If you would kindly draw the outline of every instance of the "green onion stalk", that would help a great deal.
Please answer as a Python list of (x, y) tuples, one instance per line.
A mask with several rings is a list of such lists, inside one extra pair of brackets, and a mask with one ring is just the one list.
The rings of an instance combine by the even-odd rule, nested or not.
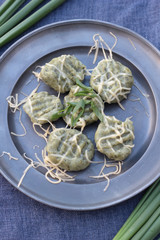
[(10, 42), (10, 41), (18, 36), (32, 26), (48, 14), (59, 6), (66, 1), (64, 0), (52, 0), (38, 10), (31, 15), (9, 31), (1, 37), (0, 42), (0, 47), (4, 46), (6, 43)]
[(127, 220), (113, 239), (114, 240), (153, 240), (160, 232), (160, 177), (148, 190), (140, 201), (139, 203)]
[(14, 15), (7, 21), (3, 24), (2, 25), (0, 29), (0, 37), (1, 37), (7, 32), (20, 22), (22, 20), (33, 10), (41, 3), (45, 0), (32, 0), (19, 11)]
[(9, 5), (7, 9), (5, 10), (3, 14), (1, 12), (0, 22), (0, 26), (1, 26), (13, 15), (16, 11), (25, 1), (26, 0), (16, 0), (11, 2), (13, 2), (13, 3)]
[(3, 13), (10, 7), (13, 2), (13, 0), (7, 0), (1, 5), (0, 9), (1, 17)]

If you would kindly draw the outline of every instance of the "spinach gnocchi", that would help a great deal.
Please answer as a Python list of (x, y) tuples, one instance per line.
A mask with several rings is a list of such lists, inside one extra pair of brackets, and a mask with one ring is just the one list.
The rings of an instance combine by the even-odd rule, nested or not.
[(46, 148), (47, 154), (48, 152), (48, 157), (53, 163), (59, 165), (57, 166), (68, 171), (77, 171), (82, 170), (89, 166), (91, 160), (92, 160), (94, 153), (94, 147), (92, 142), (88, 139), (86, 135), (82, 134), (83, 133), (75, 129), (58, 128), (58, 129), (53, 130), (50, 135), (48, 141)]
[(133, 84), (133, 77), (131, 72), (130, 69), (119, 62), (112, 59), (103, 59), (103, 60), (99, 62), (97, 66), (93, 69), (93, 71), (91, 75), (90, 84), (95, 91), (101, 96), (104, 101), (110, 104), (111, 103), (118, 103), (125, 98), (127, 98), (127, 94), (129, 94), (131, 90), (131, 88)]
[(95, 140), (98, 151), (99, 151), (104, 154), (110, 159), (116, 160), (119, 161), (123, 160), (128, 157), (131, 152), (132, 148), (134, 147), (133, 143), (134, 137), (134, 130), (132, 121), (128, 118), (123, 122), (117, 119), (113, 116), (105, 116), (104, 118), (104, 122), (100, 123), (95, 134)]
[[(53, 95), (49, 95), (48, 92), (43, 91), (43, 92), (36, 93), (35, 92), (33, 96), (29, 98), (23, 106), (24, 111), (27, 113), (33, 123), (37, 123), (42, 124), (49, 122), (47, 121), (52, 121), (52, 115), (63, 109), (63, 106), (60, 99), (57, 97)], [(53, 119), (55, 120), (59, 119), (57, 118), (58, 119)]]
[(61, 55), (60, 57), (54, 58), (48, 63), (47, 63), (43, 66), (39, 75), (40, 79), (41, 79), (48, 85), (58, 92), (64, 93), (69, 91), (72, 86), (75, 85), (75, 80), (76, 78), (83, 82), (86, 68), (85, 65), (74, 56), (68, 55)]

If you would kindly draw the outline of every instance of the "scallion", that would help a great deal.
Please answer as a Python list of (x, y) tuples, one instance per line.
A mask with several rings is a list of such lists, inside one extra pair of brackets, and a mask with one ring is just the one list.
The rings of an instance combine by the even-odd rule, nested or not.
[(42, 2), (45, 0), (32, 0), (19, 11), (14, 15), (7, 21), (1, 26), (0, 33), (0, 37), (2, 36), (17, 24), (23, 19), (34, 9)]
[(1, 17), (2, 15), (10, 6), (13, 2), (13, 0), (7, 0), (1, 5), (0, 9)]
[[(137, 206), (128, 219), (113, 239), (114, 240), (124, 240), (133, 239), (131, 238), (138, 240), (138, 237), (134, 238), (134, 236), (138, 235), (139, 237), (144, 232), (148, 225), (149, 226), (150, 226), (152, 230), (155, 229), (159, 229), (159, 233), (157, 230), (156, 235), (157, 234), (160, 233), (160, 221), (158, 228), (157, 225), (158, 223), (154, 224), (156, 220), (157, 222), (157, 217), (159, 214), (160, 194), (160, 179), (158, 179), (148, 190)], [(154, 239), (152, 238), (151, 237), (151, 232), (153, 237), (156, 234), (152, 231), (150, 231), (147, 236), (145, 232), (146, 238), (143, 239)], [(147, 238), (148, 235), (151, 238)]]
[(0, 24), (2, 26), (16, 11), (25, 1), (26, 0), (16, 0), (13, 2), (14, 3), (10, 5), (9, 8), (7, 8), (5, 12), (1, 15), (0, 20)]
[[(155, 221), (159, 218), (160, 221), (160, 206), (159, 208), (155, 210), (155, 211), (152, 215), (147, 221), (134, 236), (133, 238), (132, 236), (132, 240), (141, 240), (145, 234), (149, 229), (149, 228), (154, 227), (151, 225), (153, 225)], [(153, 238), (149, 238), (150, 240)], [(160, 225), (160, 222), (159, 223)]]
[(44, 17), (53, 10), (62, 4), (66, 0), (51, 0), (51, 1), (38, 10), (30, 16), (24, 20), (8, 32), (1, 37), (0, 41), (0, 45), (1, 47), (13, 39), (18, 36), (33, 25), (37, 22)]
[(147, 230), (143, 236), (142, 236), (141, 240), (154, 240), (156, 236), (158, 236), (159, 233), (160, 235), (160, 214), (159, 216), (152, 224), (148, 230), (147, 228)]

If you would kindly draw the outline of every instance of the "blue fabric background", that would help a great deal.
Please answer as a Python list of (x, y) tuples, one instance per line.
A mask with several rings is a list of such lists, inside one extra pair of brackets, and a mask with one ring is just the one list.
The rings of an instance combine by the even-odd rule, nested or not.
[[(48, 240), (52, 239), (57, 240), (91, 240), (111, 240), (128, 217), (143, 195), (144, 192), (118, 205), (100, 210), (93, 211), (77, 212), (68, 211), (49, 207), (44, 205), (29, 198), (14, 188), (0, 175), (0, 240)], [(160, 50), (160, 0), (111, 0), (67, 0), (65, 3), (27, 31), (23, 35), (46, 24), (59, 21), (73, 19), (93, 19), (106, 21), (126, 27), (138, 33), (144, 37)], [(0, 55), (19, 38), (19, 37), (0, 49)], [(0, 0), (0, 6), (4, 1), (5, 0)]]

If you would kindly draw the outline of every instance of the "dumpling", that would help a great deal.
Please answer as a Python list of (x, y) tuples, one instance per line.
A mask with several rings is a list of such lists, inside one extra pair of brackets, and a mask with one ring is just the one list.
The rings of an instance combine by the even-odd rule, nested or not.
[(123, 122), (117, 119), (113, 116), (105, 116), (104, 118), (104, 122), (100, 123), (95, 134), (95, 139), (97, 150), (106, 155), (109, 159), (118, 160), (118, 161), (123, 160), (128, 157), (131, 152), (132, 148), (134, 147), (133, 143), (134, 137), (134, 133), (133, 122), (128, 118)]
[(103, 60), (99, 62), (97, 66), (93, 69), (93, 71), (91, 75), (90, 84), (95, 91), (101, 96), (104, 101), (110, 104), (111, 103), (120, 103), (121, 99), (127, 98), (127, 94), (129, 94), (134, 81), (133, 78), (132, 73), (130, 69), (119, 62), (112, 59), (103, 59)]
[[(53, 95), (49, 95), (48, 92), (43, 91), (43, 92), (36, 93), (30, 98), (27, 101), (23, 106), (24, 111), (27, 113), (33, 123), (38, 123), (43, 124), (48, 122), (48, 120), (51, 121), (53, 121), (52, 116), (59, 112), (59, 111), (63, 109), (63, 106), (60, 99), (57, 97)], [(56, 120), (60, 117), (56, 117), (58, 118), (53, 120)]]
[(83, 81), (86, 68), (85, 65), (74, 56), (68, 55), (62, 55), (62, 56), (55, 58), (53, 58), (50, 62), (45, 64), (42, 68), (39, 77), (48, 85), (58, 92), (64, 93), (69, 91), (71, 87), (76, 84), (75, 83), (76, 79)]
[(50, 135), (47, 143), (46, 150), (48, 153), (48, 157), (53, 163), (58, 164), (59, 167), (68, 171), (77, 171), (82, 170), (89, 166), (91, 160), (92, 160), (94, 153), (94, 147), (92, 142), (88, 139), (86, 135), (82, 134), (83, 133), (75, 129), (58, 128), (58, 129), (53, 130)]

